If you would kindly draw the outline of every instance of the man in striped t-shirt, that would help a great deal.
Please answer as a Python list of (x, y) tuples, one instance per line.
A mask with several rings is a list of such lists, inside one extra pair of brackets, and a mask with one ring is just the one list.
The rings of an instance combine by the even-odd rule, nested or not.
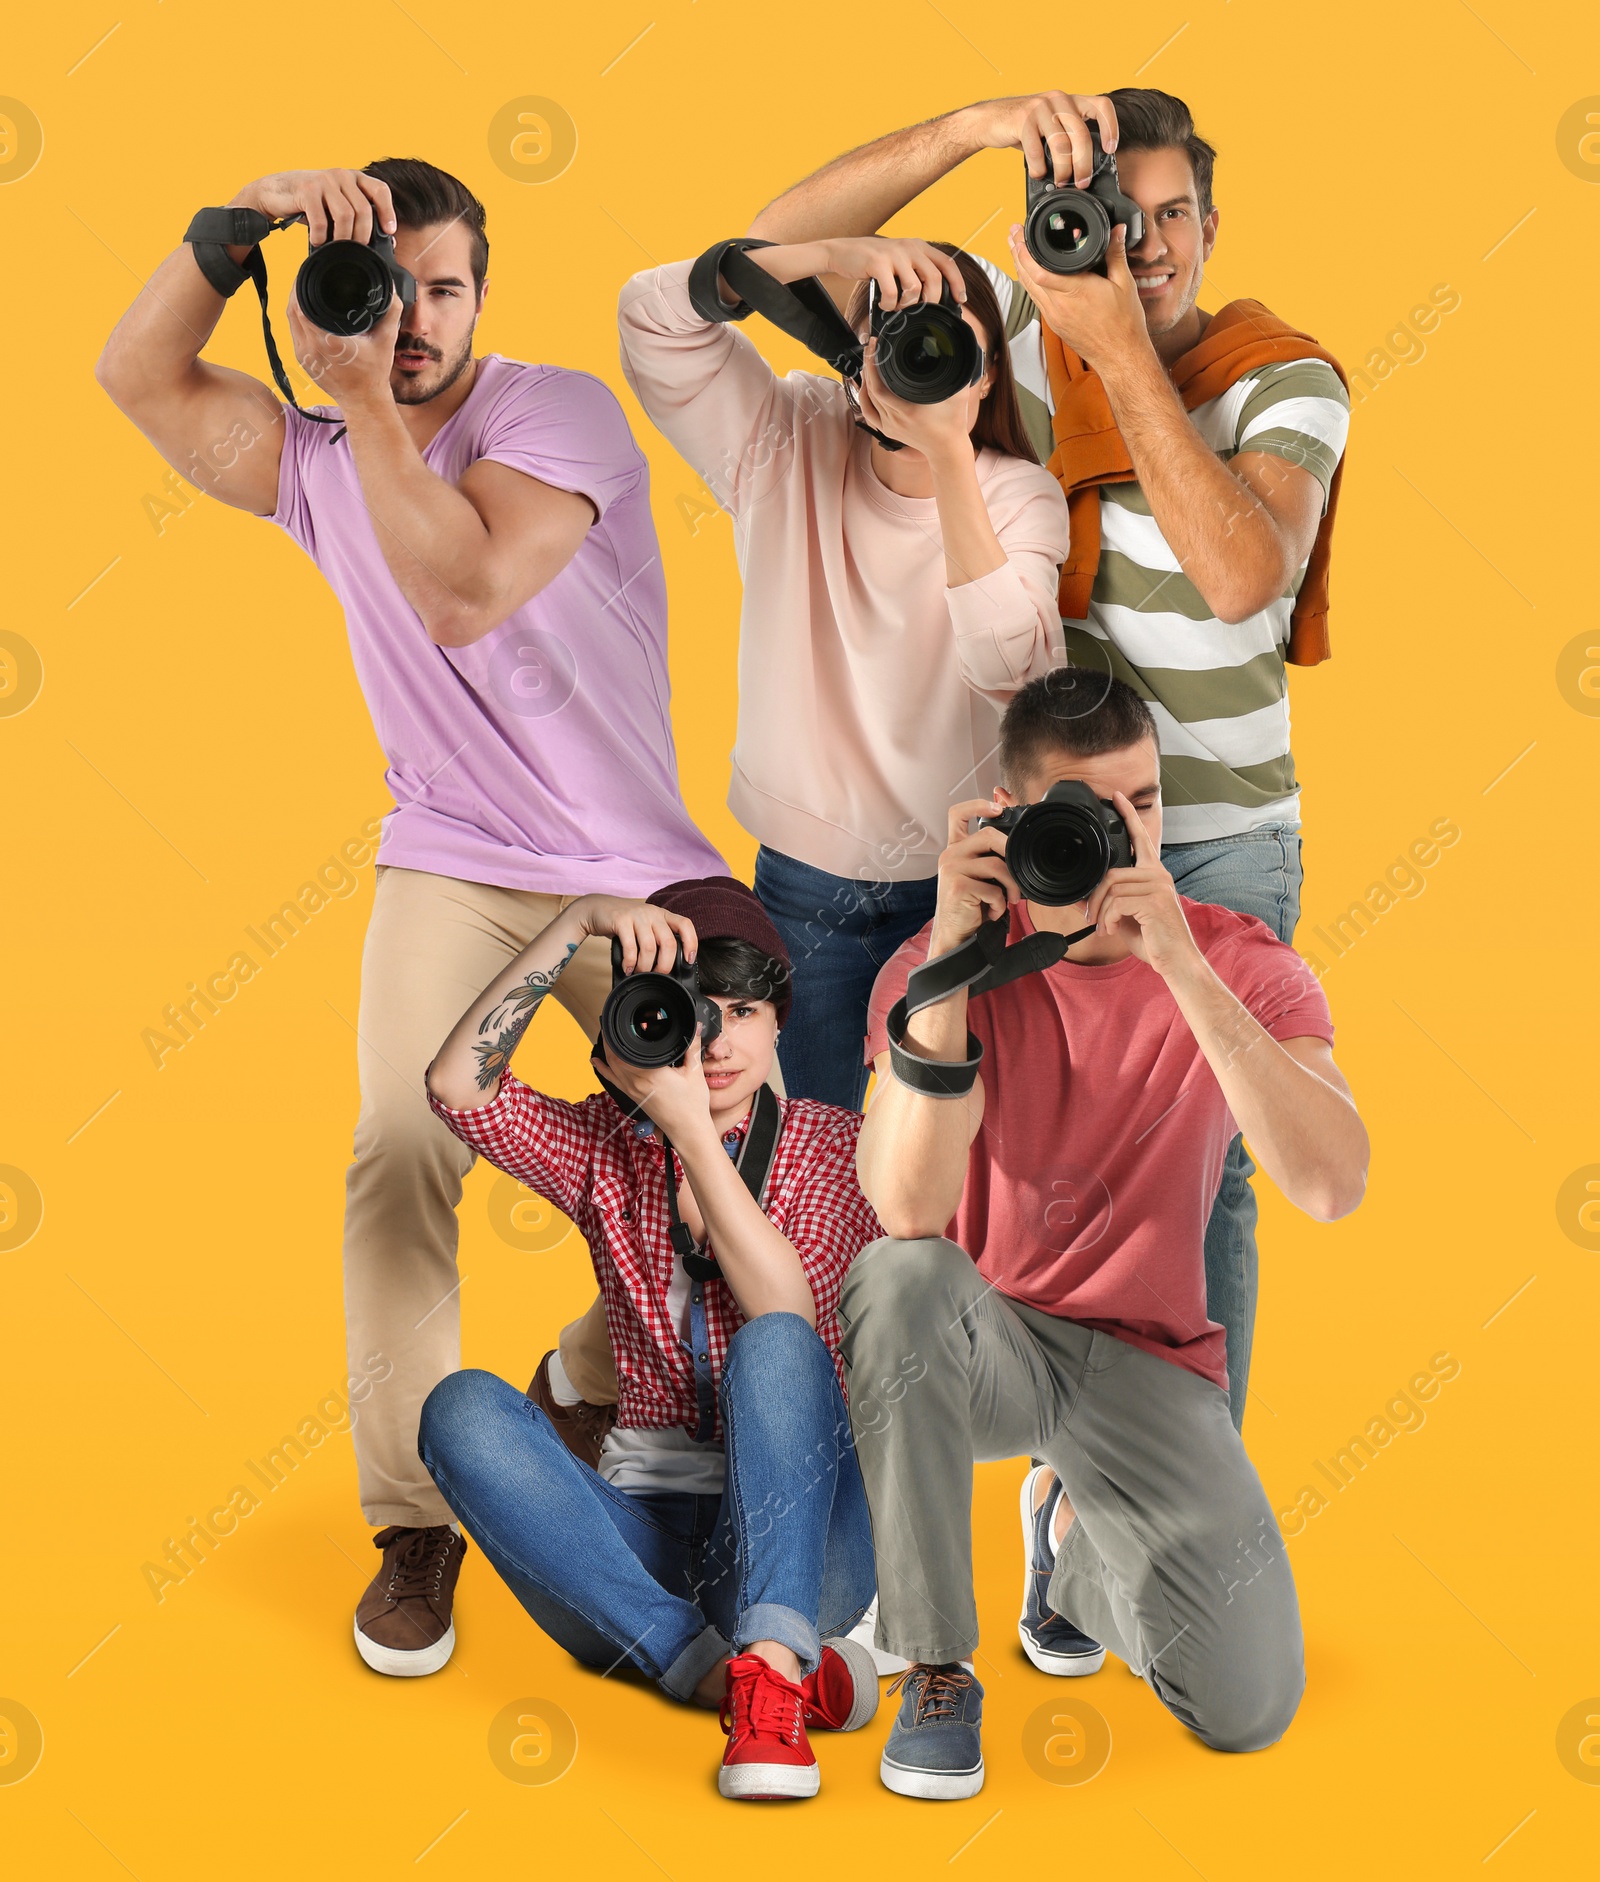
[[(1123, 88), (1106, 96), (1050, 94), (980, 103), (880, 139), (829, 164), (762, 211), (749, 232), (778, 242), (872, 233), (947, 172), (982, 149), (1021, 148), (1033, 174), (1086, 184), (1094, 161), (1088, 122), (1119, 158), (1119, 187), (1143, 209), (1145, 233), (1130, 250), (1117, 227), (1105, 275), (1049, 276), (1036, 267), (1013, 229), (1015, 277), (986, 264), (1001, 301), (1021, 407), (1038, 455), (1066, 480), (1065, 451), (1094, 424), (1056, 422), (1061, 387), (1078, 396), (1087, 366), (1104, 428), (1091, 439), (1100, 469), (1071, 500), (1074, 538), (1063, 593), (1077, 570), (1085, 604), (1062, 621), (1069, 662), (1125, 681), (1149, 702), (1159, 731), (1165, 836), (1161, 857), (1183, 895), (1257, 916), (1287, 943), (1298, 919), (1301, 878), (1298, 787), (1292, 756), (1285, 664), (1297, 602), (1335, 491), (1349, 415), (1343, 380), (1322, 349), (1250, 302), (1208, 315), (1196, 303), (1219, 219), (1210, 195), (1215, 151), (1196, 135), (1188, 108), (1164, 92)], [(1242, 1423), (1257, 1295), (1253, 1163), (1235, 1139), (1206, 1238), (1208, 1313), (1226, 1329), (1231, 1411)], [(1197, 350), (1209, 338), (1220, 343), (1230, 321), (1275, 337), (1259, 351), (1275, 355), (1191, 407), (1181, 392), (1230, 375), (1195, 376)], [(915, 301), (923, 288), (909, 258), (883, 286), (888, 306)], [(1322, 570), (1306, 597), (1320, 620)]]
[[(1299, 824), (1298, 785), (1292, 756), (1285, 660), (1290, 615), (1306, 569), (1303, 558), (1284, 588), (1239, 622), (1223, 620), (1180, 564), (1150, 499), (1136, 479), (1099, 487), (1101, 549), (1085, 621), (1062, 621), (1068, 657), (1073, 665), (1109, 671), (1147, 697), (1160, 733), (1167, 866), (1174, 869), (1189, 847), (1257, 832), (1296, 832)], [(1264, 365), (1187, 414), (1204, 443), (1225, 463), (1244, 452), (1261, 453), (1305, 470), (1316, 483), (1321, 517), (1344, 444), (1350, 402), (1338, 374), (1322, 360), (1310, 358)], [(986, 261), (1005, 317), (1020, 408), (1041, 462), (1054, 450), (1051, 398), (1038, 308), (1023, 286)]]

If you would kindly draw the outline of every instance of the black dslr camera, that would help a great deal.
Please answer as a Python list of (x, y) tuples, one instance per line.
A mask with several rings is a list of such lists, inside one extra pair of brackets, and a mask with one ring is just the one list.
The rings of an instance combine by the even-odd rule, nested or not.
[(612, 1051), (621, 1061), (646, 1069), (682, 1064), (698, 1032), (704, 1047), (722, 1032), (722, 1012), (716, 1003), (699, 992), (697, 966), (684, 962), (680, 946), (669, 971), (624, 974), (621, 940), (613, 938), (611, 950), (613, 986), (600, 1015), (601, 1057)]
[(1071, 780), (1053, 784), (1036, 804), (1009, 807), (997, 817), (978, 819), (979, 827), (995, 827), (1008, 834), (1004, 861), (1026, 899), (1043, 905), (1064, 906), (1084, 901), (1098, 886), (1110, 869), (1133, 866), (1134, 852), (1127, 825), (1112, 803), (1099, 798), (1083, 781)]
[(368, 332), (384, 315), (396, 295), (406, 310), (415, 304), (416, 279), (396, 261), (394, 238), (375, 229), (367, 243), (335, 239), (312, 248), (297, 275), (295, 293), (302, 311), (313, 324), (332, 335), (352, 336)]
[(939, 302), (918, 302), (886, 313), (880, 305), (876, 279), (869, 287), (870, 335), (877, 340), (876, 365), (885, 385), (894, 396), (914, 404), (938, 404), (980, 381), (984, 365), (984, 351), (972, 327), (965, 320), (946, 280)]
[(1145, 225), (1142, 211), (1119, 187), (1115, 155), (1101, 150), (1099, 126), (1091, 120), (1088, 125), (1094, 153), (1092, 175), (1085, 190), (1071, 184), (1056, 186), (1049, 171), (1040, 179), (1027, 174), (1024, 231), (1028, 252), (1042, 269), (1061, 276), (1092, 272), (1105, 275), (1107, 253), (1114, 224), (1126, 224), (1126, 244), (1131, 249), (1142, 240)]

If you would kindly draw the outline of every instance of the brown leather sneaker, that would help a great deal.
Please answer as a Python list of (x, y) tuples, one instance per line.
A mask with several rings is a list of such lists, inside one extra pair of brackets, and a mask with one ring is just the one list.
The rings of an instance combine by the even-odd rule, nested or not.
[(557, 1433), (574, 1456), (592, 1468), (597, 1468), (603, 1441), (616, 1421), (616, 1405), (594, 1405), (586, 1401), (566, 1406), (555, 1401), (550, 1382), (550, 1362), (556, 1356), (554, 1350), (544, 1355), (529, 1388), (528, 1396), (550, 1419)]
[(452, 1618), (453, 1595), (467, 1544), (449, 1525), (414, 1527), (391, 1525), (372, 1538), (382, 1553), (382, 1565), (363, 1595), (355, 1616), (355, 1643), (365, 1663), (378, 1672), (397, 1677), (413, 1677), (434, 1673), (448, 1662), (456, 1642)]

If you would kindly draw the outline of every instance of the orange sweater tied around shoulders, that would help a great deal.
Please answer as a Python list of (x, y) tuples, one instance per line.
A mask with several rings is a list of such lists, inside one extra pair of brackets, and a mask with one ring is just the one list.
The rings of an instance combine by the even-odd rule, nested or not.
[[(1041, 320), (1049, 380), (1054, 400), (1053, 429), (1056, 445), (1047, 467), (1057, 478), (1068, 502), (1072, 544), (1060, 575), (1059, 602), (1064, 619), (1085, 619), (1100, 558), (1099, 485), (1134, 481), (1134, 469), (1100, 377)], [(1236, 299), (1212, 317), (1201, 340), (1174, 363), (1169, 372), (1187, 412), (1226, 392), (1239, 378), (1266, 365), (1310, 357), (1324, 361), (1348, 384), (1336, 358), (1308, 335), (1275, 316), (1260, 301)], [(1291, 618), (1287, 660), (1298, 665), (1315, 665), (1328, 657), (1328, 574), (1332, 532), (1343, 467), (1341, 455)]]

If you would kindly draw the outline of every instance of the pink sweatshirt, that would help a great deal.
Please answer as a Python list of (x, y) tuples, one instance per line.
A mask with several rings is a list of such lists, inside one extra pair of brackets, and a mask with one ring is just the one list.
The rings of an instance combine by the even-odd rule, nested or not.
[(744, 590), (739, 655), (740, 704), (728, 802), (738, 821), (767, 847), (832, 874), (870, 880), (911, 880), (935, 875), (952, 804), (992, 791), (1000, 713), (1021, 684), (1065, 660), (1057, 604), (1057, 570), (1068, 548), (1067, 507), (1055, 479), (1038, 465), (983, 448), (975, 468), (1007, 564), (975, 581), (948, 588), (936, 501), (898, 496), (872, 470), (869, 436), (855, 427), (839, 381), (802, 372), (779, 379), (735, 325), (703, 322), (688, 297), (689, 262), (641, 272), (623, 287), (619, 304), (622, 367), (641, 404), (731, 515)]

